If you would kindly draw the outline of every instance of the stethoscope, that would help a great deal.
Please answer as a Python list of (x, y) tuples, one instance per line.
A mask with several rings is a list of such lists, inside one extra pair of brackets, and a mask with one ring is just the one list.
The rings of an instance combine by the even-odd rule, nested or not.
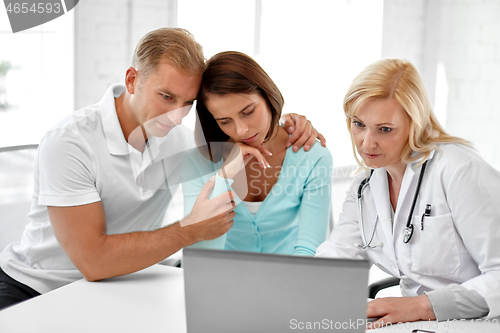
[[(355, 247), (356, 246), (362, 249), (371, 248), (382, 247), (383, 243), (372, 244), (379, 218), (377, 218), (369, 241), (367, 243), (364, 228), (362, 206), (362, 195), (364, 188), (368, 185), (374, 170), (372, 168), (370, 175), (366, 178), (362, 180), (358, 188), (357, 195), (358, 200), (359, 218), (359, 227), (363, 244), (363, 245), (355, 243)], [(406, 226), (403, 232), (403, 242), (408, 243), (411, 239), (413, 234), (414, 228), (412, 221), (413, 214), (415, 206), (418, 196), (423, 176), (424, 175), (426, 166), (428, 161), (425, 161), (422, 166), (413, 200), (406, 224)]]

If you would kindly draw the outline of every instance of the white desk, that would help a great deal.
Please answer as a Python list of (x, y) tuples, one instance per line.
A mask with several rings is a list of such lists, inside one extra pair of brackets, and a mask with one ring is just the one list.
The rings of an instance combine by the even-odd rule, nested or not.
[[(186, 333), (183, 273), (182, 269), (166, 266), (156, 265), (136, 273), (93, 283), (81, 280), (0, 312), (0, 333), (30, 332), (43, 333), (91, 332), (96, 333), (104, 332), (114, 333), (163, 332)], [(495, 333), (500, 332), (500, 325), (482, 322), (422, 322), (401, 324), (369, 332), (410, 332), (415, 328), (433, 331), (437, 333), (468, 332)]]
[(133, 274), (91, 283), (85, 280), (78, 281), (10, 308), (0, 311), (0, 333), (80, 333), (98, 333), (131, 332), (135, 333), (174, 332), (186, 332), (183, 276), (182, 269), (168, 266), (155, 265), (149, 268)]

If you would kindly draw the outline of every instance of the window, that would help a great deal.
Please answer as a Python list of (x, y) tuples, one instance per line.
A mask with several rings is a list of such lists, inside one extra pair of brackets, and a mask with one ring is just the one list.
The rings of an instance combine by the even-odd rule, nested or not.
[[(185, 0), (179, 1), (177, 25), (190, 31), (204, 48), (205, 58), (222, 51), (233, 50), (245, 53), (252, 57), (264, 68), (281, 90), (285, 100), (284, 113), (296, 112), (307, 116), (318, 130), (327, 137), (329, 149), (334, 156), (334, 165), (338, 166), (355, 164), (352, 154), (350, 140), (345, 124), (342, 102), (345, 93), (351, 82), (362, 68), (381, 57), (383, 0), (364, 0), (336, 1), (326, 0), (308, 1), (239, 0), (241, 1), (222, 0), (212, 1)], [(183, 122), (188, 126), (194, 124), (194, 112)]]
[(13, 34), (5, 11), (0, 10), (0, 62), (7, 69), (0, 73), (0, 146), (7, 146), (38, 143), (46, 132), (64, 116), (70, 114), (74, 107), (74, 49), (73, 45), (74, 27), (74, 10), (54, 20), (37, 27)]

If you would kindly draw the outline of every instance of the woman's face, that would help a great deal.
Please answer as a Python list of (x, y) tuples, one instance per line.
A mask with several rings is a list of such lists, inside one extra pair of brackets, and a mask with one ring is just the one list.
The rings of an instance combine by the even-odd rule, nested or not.
[(367, 99), (361, 104), (352, 120), (351, 129), (357, 151), (367, 166), (371, 168), (378, 168), (382, 167), (389, 168), (393, 166), (397, 167), (401, 167), (401, 154), (409, 139), (410, 118), (396, 99), (372, 98)]
[(265, 100), (260, 94), (256, 93), (245, 94), (241, 93), (236, 94), (212, 95), (207, 98), (206, 104), (207, 108), (217, 122), (221, 130), (232, 139), (237, 142), (242, 142), (252, 146), (257, 146), (263, 143), (269, 130), (271, 121), (271, 112)]

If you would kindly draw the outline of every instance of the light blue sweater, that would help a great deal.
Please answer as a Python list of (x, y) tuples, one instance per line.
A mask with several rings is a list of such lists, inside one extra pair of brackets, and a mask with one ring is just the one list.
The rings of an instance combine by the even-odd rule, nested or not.
[[(253, 217), (238, 197), (236, 201), (234, 224), (229, 232), (215, 240), (199, 242), (192, 246), (196, 247), (283, 254), (314, 255), (318, 246), (325, 240), (329, 221), (331, 201), (332, 175), (332, 158), (330, 152), (319, 144), (315, 144), (310, 151), (306, 152), (302, 149), (295, 153), (289, 148), (286, 153), (280, 173), (277, 181), (257, 212)], [(204, 157), (197, 151), (192, 151), (184, 167), (185, 181), (183, 185), (185, 215), (189, 214), (204, 184), (221, 168), (223, 161), (213, 163)], [(233, 181), (217, 176), (215, 186), (212, 192), (211, 199), (228, 190)]]

